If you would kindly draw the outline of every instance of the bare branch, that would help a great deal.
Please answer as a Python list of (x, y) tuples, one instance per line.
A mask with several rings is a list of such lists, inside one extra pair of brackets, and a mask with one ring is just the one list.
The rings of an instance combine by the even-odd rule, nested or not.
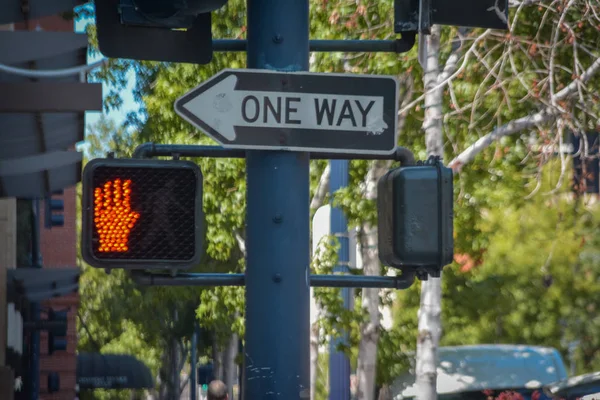
[[(555, 120), (560, 114), (561, 110), (552, 107), (548, 107), (543, 110), (517, 119), (496, 128), (487, 134), (480, 138), (450, 162), (449, 165), (455, 172), (459, 172), (465, 164), (471, 161), (482, 151), (489, 146), (495, 141), (505, 136), (511, 135), (547, 122)], [(574, 80), (552, 97), (552, 103), (564, 100), (571, 95), (578, 91), (578, 85), (583, 85), (593, 77), (600, 69), (600, 58), (597, 58), (592, 64), (579, 78)]]
[(587, 83), (600, 69), (600, 57), (598, 57), (586, 71), (581, 75), (579, 79), (574, 80), (561, 90), (554, 96), (556, 101), (560, 101), (563, 100), (576, 91), (577, 91), (578, 85)]
[(479, 139), (475, 143), (471, 145), (449, 163), (449, 165), (455, 172), (459, 172), (463, 166), (474, 159), (476, 155), (488, 147), (495, 141), (505, 136), (514, 134), (551, 120), (555, 118), (554, 113), (539, 112), (512, 121), (495, 129)]
[(452, 51), (450, 55), (446, 61), (445, 65), (440, 75), (438, 76), (437, 81), (438, 84), (445, 81), (455, 72), (458, 67), (458, 62), (460, 58), (460, 51), (464, 42), (464, 38), (466, 34), (470, 29), (466, 28), (459, 28), (457, 34), (457, 41), (458, 45), (453, 47)]
[(235, 238), (238, 244), (238, 246), (244, 257), (246, 257), (246, 246), (244, 238), (241, 236), (239, 232), (235, 232)]
[(398, 114), (402, 114), (407, 111), (411, 109), (420, 102), (424, 99), (428, 92), (433, 92), (442, 88), (451, 80), (458, 76), (463, 69), (467, 66), (469, 59), (471, 55), (476, 48), (479, 43), (493, 31), (488, 29), (474, 40), (469, 49), (465, 54), (463, 60), (462, 64), (451, 74), (445, 79), (438, 81), (437, 85), (430, 88), (421, 95), (400, 109)]

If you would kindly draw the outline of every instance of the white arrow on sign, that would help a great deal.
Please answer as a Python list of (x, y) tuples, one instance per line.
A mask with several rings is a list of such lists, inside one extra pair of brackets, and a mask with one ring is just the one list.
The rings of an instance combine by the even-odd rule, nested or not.
[(234, 90), (238, 79), (235, 75), (231, 75), (181, 106), (228, 140), (233, 141), (236, 137), (235, 127), (255, 127), (358, 131), (378, 135), (389, 127), (384, 120), (384, 98), (379, 96), (364, 96), (346, 95)]

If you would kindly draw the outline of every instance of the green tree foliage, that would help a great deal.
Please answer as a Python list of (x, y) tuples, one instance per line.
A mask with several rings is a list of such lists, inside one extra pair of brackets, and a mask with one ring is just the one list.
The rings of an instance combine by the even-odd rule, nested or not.
[[(596, 337), (599, 331), (598, 319), (595, 311), (598, 307), (599, 252), (597, 238), (597, 225), (600, 220), (600, 211), (596, 204), (586, 204), (584, 197), (575, 197), (567, 188), (551, 193), (555, 182), (551, 168), (557, 170), (557, 162), (544, 169), (547, 176), (543, 183), (541, 192), (525, 202), (502, 201), (494, 208), (480, 210), (481, 216), (475, 229), (485, 246), (483, 254), (479, 260), (472, 259), (445, 269), (443, 314), (444, 332), (441, 345), (488, 343), (517, 343), (553, 346), (566, 355), (568, 341), (581, 340), (576, 359), (577, 371), (583, 373), (599, 369)], [(400, 294), (395, 310), (395, 323), (405, 331), (405, 335), (416, 335), (416, 330), (411, 325), (419, 303), (418, 285)]]
[[(529, 127), (519, 134), (499, 139), (465, 167), (455, 181), (455, 253), (467, 256), (476, 267), (464, 272), (464, 262), (447, 268), (444, 277), (443, 344), (485, 341), (541, 342), (561, 348), (560, 338), (586, 337), (578, 365), (581, 371), (596, 367), (596, 323), (576, 325), (574, 320), (593, 320), (593, 283), (598, 269), (593, 230), (598, 217), (575, 201), (568, 202), (564, 193), (544, 196), (559, 179), (552, 168), (541, 168), (550, 158), (538, 146), (557, 144), (563, 131), (547, 122)], [(441, 62), (449, 66), (456, 53), (460, 58), (445, 89), (444, 120), (447, 159), (452, 159), (483, 135), (518, 118), (535, 113), (555, 100), (551, 97), (583, 73), (598, 56), (599, 41), (597, 16), (600, 6), (590, 1), (577, 0), (570, 2), (526, 2), (510, 12), (511, 33), (477, 30), (462, 31), (458, 41), (456, 28), (443, 28)], [(106, 126), (88, 140), (94, 148), (129, 156), (134, 145), (148, 141), (163, 143), (212, 144), (211, 140), (177, 116), (172, 108), (175, 99), (222, 69), (246, 67), (243, 53), (216, 53), (213, 62), (207, 66), (114, 60), (93, 76), (113, 85), (105, 106), (109, 109), (120, 106), (119, 90), (124, 87), (129, 71), (134, 71), (136, 79), (135, 98), (141, 102), (141, 113), (129, 117), (128, 133)], [(245, 196), (245, 164), (243, 160), (199, 159), (204, 176), (204, 207), (207, 225), (206, 258), (198, 270), (226, 272), (243, 271)], [(412, 149), (419, 159), (426, 155), (421, 127), (423, 116), (421, 105), (422, 81), (415, 48), (406, 54), (359, 54), (319, 53), (314, 55), (310, 70), (322, 72), (343, 72), (393, 75), (400, 78), (401, 104), (399, 143)], [(392, 36), (393, 1), (336, 1), (312, 0), (311, 5), (311, 37), (326, 39), (383, 39)], [(403, 354), (415, 346), (419, 284), (408, 290), (381, 297), (382, 303), (394, 302), (395, 316), (394, 328), (380, 334), (378, 383), (388, 383), (408, 364)], [(204, 326), (226, 336), (231, 325), (237, 333), (243, 334), (243, 289), (221, 288), (187, 292), (160, 290), (166, 299), (202, 299), (196, 314)], [(344, 209), (352, 227), (376, 220), (375, 202), (366, 199), (363, 182), (372, 162), (351, 161), (350, 185), (336, 194), (335, 203)], [(328, 334), (344, 329), (351, 331), (351, 344), (356, 343), (358, 322), (365, 316), (361, 309), (343, 313), (335, 290), (318, 290), (319, 300), (329, 312), (322, 322)], [(599, 96), (581, 85), (579, 99), (564, 98), (559, 105), (567, 108), (561, 127), (593, 128)], [(227, 6), (213, 14), (213, 37), (218, 38), (245, 38), (245, 1), (230, 0)], [(156, 310), (152, 315), (166, 315), (164, 297), (147, 298), (144, 291), (133, 286), (121, 299), (136, 293)], [(108, 322), (109, 316), (90, 312), (99, 327), (107, 324), (107, 341), (118, 337), (119, 328)], [(100, 271), (84, 274), (101, 285), (130, 285), (126, 277), (114, 283)], [(334, 265), (334, 250), (330, 247), (312, 269), (324, 272)], [(327, 162), (311, 162), (311, 194)], [(109, 295), (90, 286), (90, 302), (110, 304)], [(545, 188), (528, 200), (538, 181), (544, 181)], [(594, 76), (587, 87), (599, 87), (600, 81)], [(356, 346), (347, 348), (354, 363)], [(95, 31), (92, 25), (88, 29), (94, 45)]]

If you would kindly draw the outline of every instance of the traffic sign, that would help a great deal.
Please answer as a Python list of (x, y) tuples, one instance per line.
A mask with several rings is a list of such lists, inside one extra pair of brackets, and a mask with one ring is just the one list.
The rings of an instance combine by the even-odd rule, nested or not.
[(395, 150), (398, 106), (398, 83), (394, 77), (370, 75), (271, 72), (263, 70), (251, 70), (225, 69), (177, 100), (174, 109), (183, 118), (206, 133), (227, 148), (257, 149), (370, 154), (389, 154)]

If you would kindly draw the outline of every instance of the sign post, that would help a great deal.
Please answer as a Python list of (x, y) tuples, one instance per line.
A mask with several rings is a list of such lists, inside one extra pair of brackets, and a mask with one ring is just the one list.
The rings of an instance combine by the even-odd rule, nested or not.
[[(309, 152), (247, 151), (247, 190), (246, 235), (247, 261), (245, 277), (246, 281), (246, 314), (243, 399), (310, 399), (309, 324)], [(250, 68), (292, 71), (307, 71), (309, 66), (309, 0), (247, 0), (248, 43), (247, 63)]]
[(330, 74), (299, 72), (289, 73), (258, 70), (224, 70), (177, 100), (175, 104), (175, 111), (190, 123), (201, 129), (226, 148), (234, 148), (307, 151), (314, 152), (324, 151), (340, 153), (354, 152), (358, 154), (390, 154), (395, 148), (398, 105), (398, 83), (393, 76)]

